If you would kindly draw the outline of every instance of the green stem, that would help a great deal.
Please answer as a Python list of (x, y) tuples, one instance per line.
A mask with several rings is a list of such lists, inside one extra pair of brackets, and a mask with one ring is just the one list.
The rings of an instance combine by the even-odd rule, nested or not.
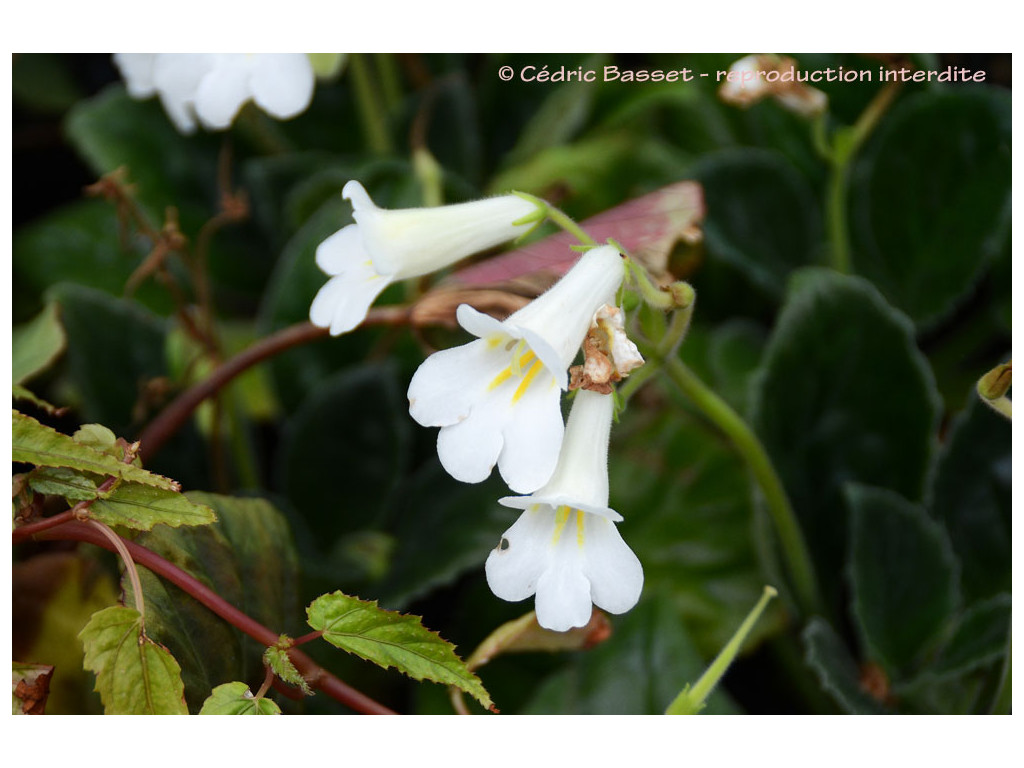
[(644, 365), (631, 372), (629, 376), (617, 389), (618, 395), (623, 405), (627, 404), (629, 398), (661, 368), (657, 362), (647, 361)]
[(736, 632), (694, 686), (685, 688), (668, 707), (665, 714), (670, 715), (696, 714), (704, 707), (704, 703), (737, 655), (744, 641), (763, 612), (769, 601), (777, 595), (777, 591), (771, 586), (765, 586), (762, 596)]
[(386, 113), (380, 99), (381, 93), (374, 83), (369, 64), (364, 54), (352, 54), (349, 69), (354, 88), (358, 112), (365, 136), (370, 149), (377, 154), (391, 154), (393, 150)]
[(736, 450), (748, 465), (764, 495), (767, 506), (781, 543), (782, 549), (794, 586), (799, 606), (807, 614), (817, 611), (820, 604), (812, 565), (801, 530), (781, 482), (763, 446), (753, 432), (728, 404), (713, 392), (676, 356), (664, 361), (664, 367), (670, 378), (731, 441)]
[(393, 114), (398, 110), (401, 104), (402, 94), (399, 73), (394, 54), (384, 53), (374, 54), (375, 64), (380, 77), (381, 89), (388, 111)]
[[(588, 234), (569, 216), (543, 199), (528, 193), (516, 191), (512, 193), (536, 205), (541, 215), (547, 218), (564, 230), (577, 238), (581, 243), (591, 246), (596, 246), (597, 242)], [(532, 217), (538, 215), (534, 213), (527, 218), (532, 221)]]
[(992, 714), (1011, 714), (1012, 689), (1011, 648), (1012, 644), (1009, 636), (1007, 642), (1007, 648), (1005, 660), (1001, 674), (1000, 683), (995, 695), (991, 709)]
[(847, 206), (847, 184), (850, 166), (857, 152), (894, 100), (899, 88), (898, 83), (890, 83), (879, 91), (852, 127), (837, 134), (832, 143), (830, 157), (832, 169), (827, 198), (827, 220), (833, 267), (840, 272), (849, 273), (852, 268), (846, 212)]

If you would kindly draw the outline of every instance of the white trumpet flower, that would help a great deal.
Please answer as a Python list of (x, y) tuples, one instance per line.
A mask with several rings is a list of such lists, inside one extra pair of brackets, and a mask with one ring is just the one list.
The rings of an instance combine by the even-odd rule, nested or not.
[(623, 518), (608, 506), (607, 450), (613, 411), (613, 396), (579, 389), (570, 414), (556, 469), (549, 482), (530, 496), (501, 498), (501, 505), (525, 510), (488, 556), (485, 566), (487, 582), (496, 597), (515, 602), (536, 595), (535, 607), (539, 625), (558, 632), (585, 625), (591, 617), (592, 604), (611, 613), (625, 613), (637, 603), (644, 582), (641, 563), (620, 536), (615, 523)]
[(244, 104), (251, 100), (264, 111), (279, 119), (287, 119), (302, 113), (311, 103), (315, 80), (313, 68), (307, 55), (302, 53), (184, 53), (136, 54), (117, 53), (113, 58), (124, 79), (130, 96), (141, 99), (158, 95), (169, 117), (182, 134), (192, 134), (200, 123), (207, 129), (220, 130), (228, 128)]
[(560, 407), (560, 391), (568, 388), (567, 369), (576, 356), (597, 308), (612, 301), (625, 273), (621, 255), (611, 245), (590, 249), (551, 289), (501, 322), (462, 304), (456, 312), (459, 324), (479, 339), (462, 346), (434, 353), (419, 367), (408, 389), (411, 416), (423, 426), (441, 426), (437, 444), (440, 461), (447, 471), (458, 480), (472, 483), (485, 480), (496, 464), (504, 480), (517, 493), (531, 493), (550, 479), (556, 465), (564, 431)]
[(313, 324), (330, 329), (331, 335), (338, 335), (354, 329), (365, 317), (374, 300), (391, 283), (436, 271), (468, 256), (513, 239), (527, 231), (534, 223), (514, 223), (537, 210), (536, 205), (515, 195), (508, 195), (441, 207), (388, 210), (377, 207), (359, 182), (353, 180), (346, 183), (342, 195), (353, 203), (355, 224), (348, 225), (328, 238), (317, 248), (316, 263), (331, 279), (320, 289), (310, 308), (310, 319)]

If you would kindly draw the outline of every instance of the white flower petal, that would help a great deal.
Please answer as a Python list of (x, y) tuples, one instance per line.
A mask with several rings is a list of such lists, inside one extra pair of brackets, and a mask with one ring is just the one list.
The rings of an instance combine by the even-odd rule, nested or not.
[(538, 581), (535, 606), (538, 623), (543, 627), (554, 631), (566, 631), (572, 628), (585, 626), (589, 622), (592, 612), (590, 583), (571, 560), (559, 559), (554, 566), (546, 570)]
[(458, 423), (440, 428), (437, 443), (437, 450), (441, 464), (452, 477), (462, 482), (477, 483), (486, 480), (497, 462), (504, 443), (502, 433), (508, 413), (507, 409), (500, 405), (491, 397), (474, 404), (469, 417)]
[(298, 115), (308, 107), (312, 99), (315, 81), (312, 65), (305, 54), (261, 54), (256, 56), (252, 66), (251, 87), (252, 97), (256, 104), (269, 114), (280, 119), (287, 119)]
[(407, 393), (410, 404), (410, 416), (423, 426), (447, 426), (459, 423), (469, 416), (475, 402), (486, 394), (485, 388), (507, 365), (507, 356), (499, 349), (488, 350), (487, 341), (479, 340), (467, 344), (434, 353), (418, 368), (411, 381)]
[(515, 492), (528, 493), (542, 485), (548, 480), (557, 462), (564, 431), (560, 405), (561, 390), (545, 368), (529, 385), (519, 401), (510, 407), (514, 412), (503, 430), (504, 447), (498, 461), (498, 468), (507, 485)]
[(210, 54), (175, 54), (165, 53), (156, 55), (153, 66), (153, 81), (165, 110), (172, 121), (180, 132), (187, 134), (193, 133), (197, 126), (194, 105), (196, 91), (202, 79), (217, 62), (217, 56)]
[(538, 581), (548, 565), (550, 549), (547, 545), (552, 535), (554, 527), (554, 516), (547, 511), (530, 511), (521, 515), (514, 525), (506, 531), (498, 545), (488, 556), (485, 566), (485, 573), (490, 590), (499, 598), (513, 602), (525, 599), (535, 594)]
[(350, 331), (357, 326), (366, 318), (369, 308), (377, 297), (391, 281), (388, 277), (379, 275), (369, 267), (364, 275), (354, 275), (350, 273), (333, 277), (319, 290), (310, 307), (310, 321), (315, 325), (329, 329), (333, 337)]
[(241, 108), (252, 96), (250, 85), (251, 67), (244, 54), (228, 54), (220, 57), (216, 66), (202, 78), (195, 95), (195, 111), (205, 128), (220, 130), (228, 128)]
[(456, 316), (459, 325), (468, 332), (482, 339), (490, 337), (509, 337), (509, 331), (504, 324), (488, 315), (484, 314), (467, 304), (462, 304), (457, 307)]
[(624, 613), (636, 605), (643, 587), (643, 569), (637, 557), (623, 540), (615, 524), (599, 516), (587, 515), (584, 524), (584, 551), (585, 563), (583, 572), (590, 582), (592, 599), (595, 605), (614, 614)]
[(355, 265), (370, 261), (360, 238), (357, 225), (352, 224), (347, 226), (325, 239), (316, 249), (315, 260), (318, 267), (329, 276), (336, 276), (354, 270)]
[(153, 70), (157, 54), (147, 53), (114, 53), (113, 60), (125, 82), (127, 92), (135, 99), (144, 99), (155, 95), (157, 91), (153, 78)]

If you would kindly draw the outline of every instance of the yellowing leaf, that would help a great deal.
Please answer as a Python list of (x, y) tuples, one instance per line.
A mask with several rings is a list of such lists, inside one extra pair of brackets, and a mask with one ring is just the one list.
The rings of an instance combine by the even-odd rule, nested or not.
[(141, 615), (134, 609), (114, 605), (95, 613), (79, 635), (85, 648), (84, 666), (96, 674), (96, 689), (100, 696), (107, 714), (187, 714), (180, 668), (177, 662), (165, 648), (146, 637), (142, 631)]
[(17, 411), (12, 409), (12, 460), (44, 466), (70, 468), (102, 475), (113, 475), (125, 480), (177, 492), (181, 487), (175, 481), (120, 461), (116, 458), (75, 441), (72, 437), (60, 433)]
[(275, 702), (266, 698), (256, 699), (246, 684), (242, 682), (231, 682), (216, 686), (204, 703), (199, 713), (201, 715), (266, 715), (281, 714), (281, 710)]

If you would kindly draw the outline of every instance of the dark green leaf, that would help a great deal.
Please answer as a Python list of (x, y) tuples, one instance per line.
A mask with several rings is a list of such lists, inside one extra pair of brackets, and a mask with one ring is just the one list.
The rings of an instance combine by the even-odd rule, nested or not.
[(857, 665), (841, 639), (827, 622), (819, 617), (813, 617), (802, 634), (806, 653), (805, 658), (807, 663), (814, 671), (822, 686), (842, 708), (846, 712), (852, 714), (881, 714), (886, 712), (885, 708), (862, 688), (859, 681), (860, 675)]
[(867, 281), (813, 268), (797, 272), (751, 388), (751, 420), (779, 474), (803, 530), (827, 602), (839, 600), (840, 574), (837, 565), (845, 560), (847, 527), (841, 487), (850, 480), (892, 489), (911, 501), (920, 500), (933, 450), (938, 404), (932, 373), (915, 344), (912, 327), (905, 317), (891, 308)]
[(13, 329), (12, 336), (12, 379), (14, 384), (22, 384), (39, 373), (47, 369), (64, 350), (66, 341), (64, 332), (59, 320), (55, 303), (46, 304), (42, 312), (30, 322)]
[[(296, 563), (287, 526), (281, 516), (268, 502), (258, 499), (240, 499), (203, 493), (189, 493), (189, 499), (214, 509), (219, 521), (209, 526), (173, 529), (161, 526), (138, 536), (136, 542), (152, 550), (200, 580), (228, 602), (265, 626), (285, 630), (301, 616), (301, 606), (296, 595), (297, 583)], [(182, 663), (186, 697), (191, 711), (197, 711), (212, 688), (227, 680), (262, 679), (264, 672), (262, 660), (263, 647), (240, 632), (183, 591), (144, 569), (139, 569), (147, 611), (146, 626), (152, 637), (167, 646)], [(134, 595), (127, 579), (121, 581), (128, 601)]]
[(280, 468), (283, 488), (296, 508), (316, 531), (321, 541), (330, 544), (341, 534), (372, 527), (396, 501), (395, 495), (408, 458), (411, 424), (406, 414), (407, 404), (398, 387), (393, 367), (369, 364), (359, 369), (342, 373), (320, 387), (293, 416), (281, 448)]
[(422, 626), (420, 618), (380, 609), (375, 601), (368, 602), (336, 592), (317, 598), (307, 609), (310, 627), (324, 632), (323, 637), (327, 642), (387, 669), (392, 667), (417, 680), (425, 679), (456, 687), (472, 696), (488, 709), (494, 705), (478, 678), (467, 669), (465, 663), (456, 656), (454, 646)]
[(707, 212), (704, 230), (709, 256), (731, 263), (772, 297), (780, 298), (791, 270), (818, 262), (820, 231), (820, 216), (814, 196), (807, 183), (780, 155), (760, 150), (745, 148), (724, 150), (708, 156), (697, 165), (695, 176), (703, 183)]
[[(624, 616), (613, 618), (613, 633), (610, 638), (591, 650), (574, 654), (571, 662), (548, 678), (523, 710), (524, 714), (661, 714), (685, 685), (699, 678), (707, 666), (684, 628), (683, 618), (669, 598), (654, 596), (646, 599)], [(710, 696), (704, 714), (733, 714), (739, 710), (720, 686)]]
[(851, 528), (849, 568), (853, 612), (869, 658), (881, 664), (891, 678), (908, 678), (951, 619), (959, 604), (958, 565), (946, 532), (918, 505), (910, 503), (891, 491), (852, 484), (847, 487)]
[(923, 93), (908, 99), (884, 120), (874, 141), (855, 165), (850, 190), (850, 211), (855, 271), (873, 281), (892, 303), (904, 310), (919, 324), (929, 324), (948, 314), (967, 295), (1008, 237), (1010, 217), (1010, 93), (997, 88), (984, 87)]
[(179, 665), (167, 649), (151, 640), (143, 634), (141, 616), (135, 609), (114, 606), (97, 612), (79, 635), (85, 648), (85, 666), (96, 674), (96, 689), (100, 694), (107, 714), (187, 714)]
[(1003, 594), (973, 606), (961, 616), (951, 636), (939, 653), (935, 662), (928, 668), (927, 673), (939, 677), (964, 674), (991, 663), (1005, 655), (1009, 647), (1011, 608), (1010, 594)]
[(199, 712), (200, 715), (269, 715), (282, 714), (279, 706), (273, 701), (264, 697), (256, 700), (251, 691), (245, 683), (239, 682), (230, 682), (217, 686), (203, 704)]
[(116, 476), (126, 481), (138, 483), (166, 490), (177, 490), (178, 485), (175, 481), (123, 462), (108, 454), (100, 452), (12, 409), (12, 420), (13, 460), (43, 466), (68, 468), (105, 476), (109, 475)]
[(1011, 589), (1011, 426), (1005, 419), (988, 408), (971, 392), (966, 410), (956, 417), (942, 450), (929, 494), (931, 512), (945, 525), (962, 566), (962, 582), (965, 598), (970, 603)]

